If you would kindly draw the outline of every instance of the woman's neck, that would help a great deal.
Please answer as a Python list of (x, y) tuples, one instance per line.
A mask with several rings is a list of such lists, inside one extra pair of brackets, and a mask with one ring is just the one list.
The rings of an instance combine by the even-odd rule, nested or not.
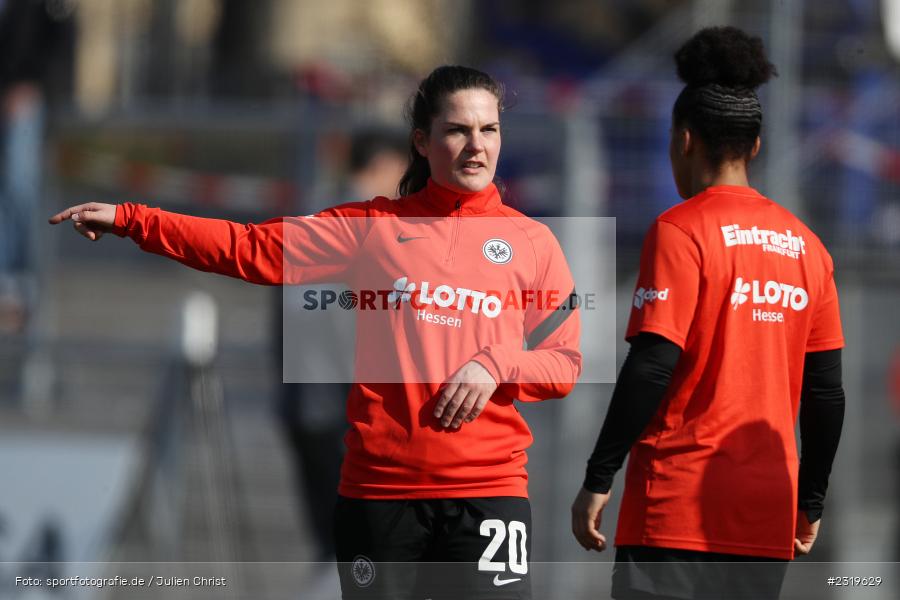
[(718, 169), (711, 169), (705, 166), (696, 169), (692, 175), (692, 195), (696, 195), (710, 187), (717, 186), (735, 186), (750, 187), (745, 161), (726, 161)]

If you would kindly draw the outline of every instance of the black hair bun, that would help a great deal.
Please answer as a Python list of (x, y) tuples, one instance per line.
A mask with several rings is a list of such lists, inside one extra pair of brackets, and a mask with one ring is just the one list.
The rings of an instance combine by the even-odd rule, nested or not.
[(762, 41), (759, 37), (749, 35), (738, 28), (727, 26), (706, 28), (701, 30), (688, 40), (675, 54), (678, 76), (689, 86), (700, 86), (714, 83), (730, 87), (755, 89), (777, 74), (775, 67), (766, 57)]

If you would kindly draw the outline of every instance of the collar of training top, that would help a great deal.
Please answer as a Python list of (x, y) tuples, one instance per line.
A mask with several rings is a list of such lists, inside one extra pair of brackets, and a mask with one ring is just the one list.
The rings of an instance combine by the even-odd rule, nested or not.
[(714, 185), (706, 188), (696, 195), (699, 195), (705, 193), (726, 193), (750, 196), (760, 197), (763, 195), (754, 188), (748, 186), (732, 185)]
[(483, 189), (477, 192), (463, 194), (441, 186), (429, 178), (421, 200), (430, 208), (429, 213), (438, 216), (452, 215), (457, 209), (457, 202), (459, 202), (459, 215), (472, 215), (484, 213), (494, 210), (501, 205), (501, 198), (495, 184), (491, 183)]

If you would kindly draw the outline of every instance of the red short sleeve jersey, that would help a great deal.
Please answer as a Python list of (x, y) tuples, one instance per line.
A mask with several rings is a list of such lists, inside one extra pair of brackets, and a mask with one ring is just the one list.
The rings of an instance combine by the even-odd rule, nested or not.
[(631, 451), (616, 541), (617, 545), (645, 545), (788, 559), (793, 557), (792, 543), (796, 517), (798, 461), (794, 427), (797, 418), (805, 353), (843, 347), (843, 340), (831, 257), (816, 236), (794, 215), (750, 188), (717, 185), (671, 209), (656, 219), (645, 240), (626, 338), (642, 332), (658, 333), (684, 349), (661, 407)]

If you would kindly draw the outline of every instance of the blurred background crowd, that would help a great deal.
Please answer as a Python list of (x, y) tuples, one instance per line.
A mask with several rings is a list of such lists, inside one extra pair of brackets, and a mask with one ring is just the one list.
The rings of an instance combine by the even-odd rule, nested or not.
[[(780, 76), (760, 91), (765, 114), (762, 152), (751, 168), (752, 185), (805, 219), (834, 255), (846, 334), (845, 373), (848, 411), (820, 541), (812, 560), (869, 563), (900, 560), (900, 188), (900, 0), (458, 0), (0, 0), (0, 561), (34, 561), (45, 571), (65, 572), (65, 561), (234, 561), (255, 598), (293, 597), (249, 561), (327, 561), (327, 520), (342, 412), (340, 393), (301, 392), (280, 383), (280, 293), (198, 273), (141, 253), (134, 245), (109, 238), (95, 244), (45, 225), (46, 216), (80, 201), (137, 201), (199, 215), (254, 222), (285, 214), (299, 214), (392, 191), (406, 151), (405, 104), (419, 79), (440, 63), (462, 63), (488, 71), (507, 86), (503, 151), (498, 170), (509, 203), (534, 217), (616, 217), (619, 333), (628, 314), (641, 239), (652, 218), (679, 200), (669, 172), (667, 147), (671, 106), (680, 89), (671, 55), (697, 28), (731, 23), (762, 37)], [(580, 385), (569, 399), (523, 409), (536, 435), (529, 466), (536, 535), (533, 562), (609, 561), (610, 554), (585, 557), (569, 534), (568, 509), (608, 403), (612, 385)], [(192, 318), (212, 318), (213, 352), (192, 352)], [(588, 576), (557, 567), (548, 577), (559, 590)], [(2, 564), (0, 598), (19, 596)], [(311, 581), (328, 577), (311, 565), (296, 570)], [(897, 577), (891, 585), (866, 597), (898, 597)]]

